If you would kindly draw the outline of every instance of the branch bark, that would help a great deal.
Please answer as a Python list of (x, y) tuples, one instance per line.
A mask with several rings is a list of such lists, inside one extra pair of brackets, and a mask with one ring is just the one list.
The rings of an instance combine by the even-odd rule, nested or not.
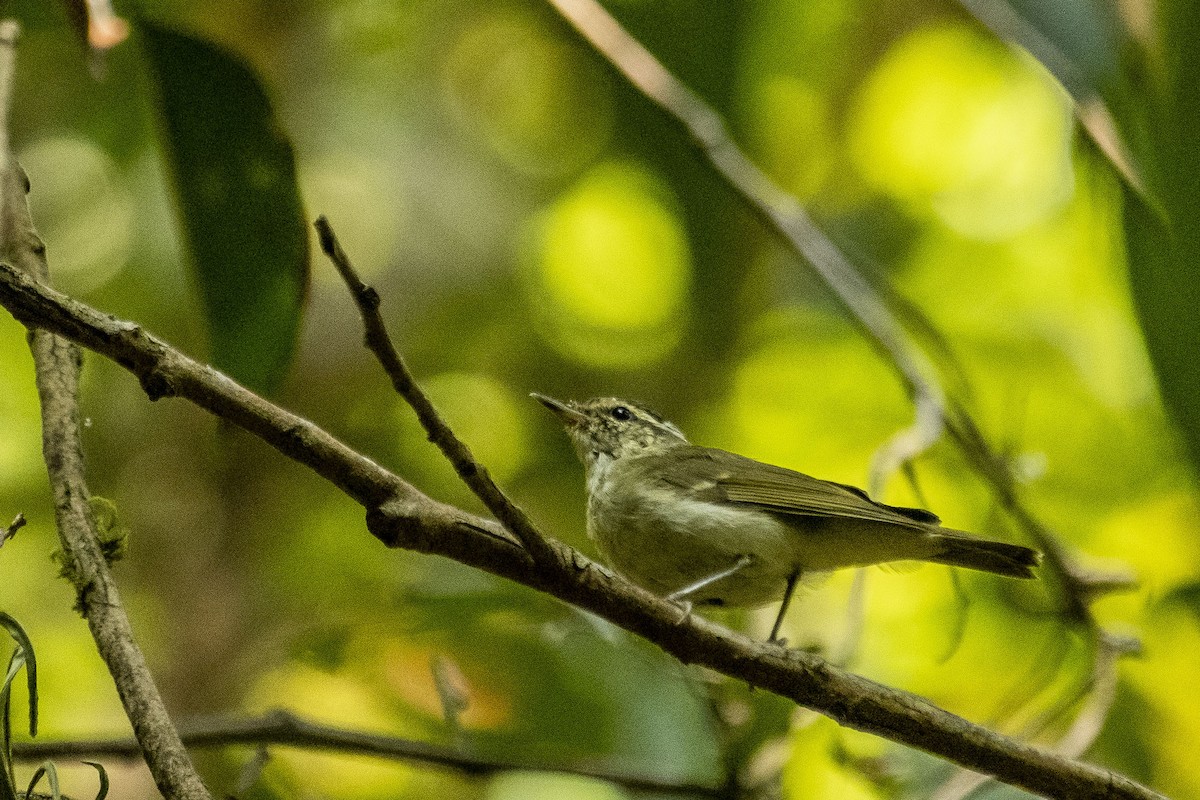
[[(485, 776), (514, 770), (549, 771), (601, 779), (637, 791), (697, 797), (720, 797), (722, 789), (695, 784), (670, 782), (605, 769), (544, 764), (476, 756), (455, 749), (399, 737), (373, 734), (326, 725), (304, 719), (286, 711), (276, 710), (259, 717), (246, 719), (219, 718), (184, 721), (178, 726), (185, 745), (194, 748), (238, 745), (289, 746), (347, 754), (373, 756), (434, 765), (472, 776)], [(135, 740), (124, 738), (107, 739), (17, 742), (13, 744), (13, 757), (27, 761), (55, 758), (137, 758), (141, 753)]]
[(681, 623), (676, 606), (606, 571), (563, 543), (545, 538), (549, 559), (536, 566), (516, 539), (498, 524), (428, 498), (407, 482), (347, 447), (316, 425), (266, 401), (210, 367), (199, 364), (137, 326), (103, 313), (40, 284), (7, 264), (0, 264), (0, 302), (25, 326), (45, 328), (108, 357), (136, 375), (151, 399), (178, 395), (251, 432), (291, 458), (317, 471), (366, 508), (368, 529), (386, 545), (445, 556), (519, 582), (597, 614), (650, 641), (686, 663), (696, 663), (779, 694), (846, 725), (942, 756), (960, 765), (1047, 797), (1148, 800), (1162, 796), (1126, 777), (1013, 740), (940, 709), (925, 699), (844, 671), (811, 654), (754, 641), (695, 615)]
[(535, 563), (540, 563), (552, 557), (545, 540), (521, 508), (512, 502), (495, 483), (486, 469), (475, 460), (467, 446), (453, 432), (437, 412), (431, 401), (414, 379), (405, 362), (392, 344), (379, 311), (381, 301), (377, 292), (362, 281), (342, 248), (326, 218), (322, 215), (314, 222), (322, 249), (341, 275), (359, 309), (365, 330), (364, 343), (376, 356), (396, 391), (413, 409), (431, 441), (439, 448), (463, 481), (502, 524), (518, 538)]
[[(114, 681), (144, 757), (158, 787), (165, 797), (199, 800), (210, 798), (176, 733), (135, 638), (97, 536), (86, 483), (77, 404), (81, 354), (76, 344), (35, 326), (29, 328), (29, 344), (34, 358), (43, 429), (43, 451), (54, 499), (57, 526), (66, 569), (76, 588), (79, 608)], [(28, 181), (10, 152), (7, 133), (16, 39), (20, 28), (13, 21), (0, 22), (0, 254), (40, 281), (50, 280), (44, 246), (33, 225), (26, 199)]]

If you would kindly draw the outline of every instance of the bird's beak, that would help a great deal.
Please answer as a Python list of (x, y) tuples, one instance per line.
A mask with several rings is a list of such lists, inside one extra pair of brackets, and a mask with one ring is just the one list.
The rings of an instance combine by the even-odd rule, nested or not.
[(585, 419), (585, 415), (567, 404), (563, 402), (548, 396), (533, 392), (530, 396), (555, 413), (566, 426), (573, 426), (581, 424)]

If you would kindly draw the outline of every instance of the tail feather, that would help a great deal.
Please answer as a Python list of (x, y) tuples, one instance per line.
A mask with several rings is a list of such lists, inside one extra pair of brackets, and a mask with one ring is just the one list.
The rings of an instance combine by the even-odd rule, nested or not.
[(942, 529), (937, 531), (938, 539), (942, 547), (941, 551), (926, 559), (932, 562), (978, 570), (1016, 578), (1035, 578), (1032, 569), (1040, 564), (1041, 554), (1037, 551), (1024, 546), (982, 539), (962, 532)]

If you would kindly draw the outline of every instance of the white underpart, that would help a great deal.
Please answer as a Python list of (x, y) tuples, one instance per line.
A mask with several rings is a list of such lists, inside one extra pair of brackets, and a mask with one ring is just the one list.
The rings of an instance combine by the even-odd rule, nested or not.
[(589, 464), (587, 472), (587, 488), (589, 496), (594, 495), (598, 492), (599, 488), (606, 480), (608, 471), (615, 459), (607, 453), (598, 453), (592, 462)]

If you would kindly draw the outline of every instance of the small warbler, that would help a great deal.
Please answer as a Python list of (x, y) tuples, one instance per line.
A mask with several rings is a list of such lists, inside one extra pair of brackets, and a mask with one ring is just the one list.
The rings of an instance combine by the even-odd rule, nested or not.
[(641, 587), (690, 607), (692, 603), (750, 608), (782, 600), (769, 641), (775, 641), (797, 582), (804, 574), (902, 560), (918, 560), (969, 568), (1016, 578), (1031, 578), (1041, 554), (1024, 546), (983, 539), (961, 531), (941, 527), (939, 518), (928, 511), (881, 504), (856, 487), (819, 479), (722, 450), (692, 445), (676, 426), (643, 406), (616, 398), (599, 398), (581, 402), (563, 402), (534, 392), (532, 396), (556, 414), (563, 423), (586, 470), (588, 533), (609, 565)]

